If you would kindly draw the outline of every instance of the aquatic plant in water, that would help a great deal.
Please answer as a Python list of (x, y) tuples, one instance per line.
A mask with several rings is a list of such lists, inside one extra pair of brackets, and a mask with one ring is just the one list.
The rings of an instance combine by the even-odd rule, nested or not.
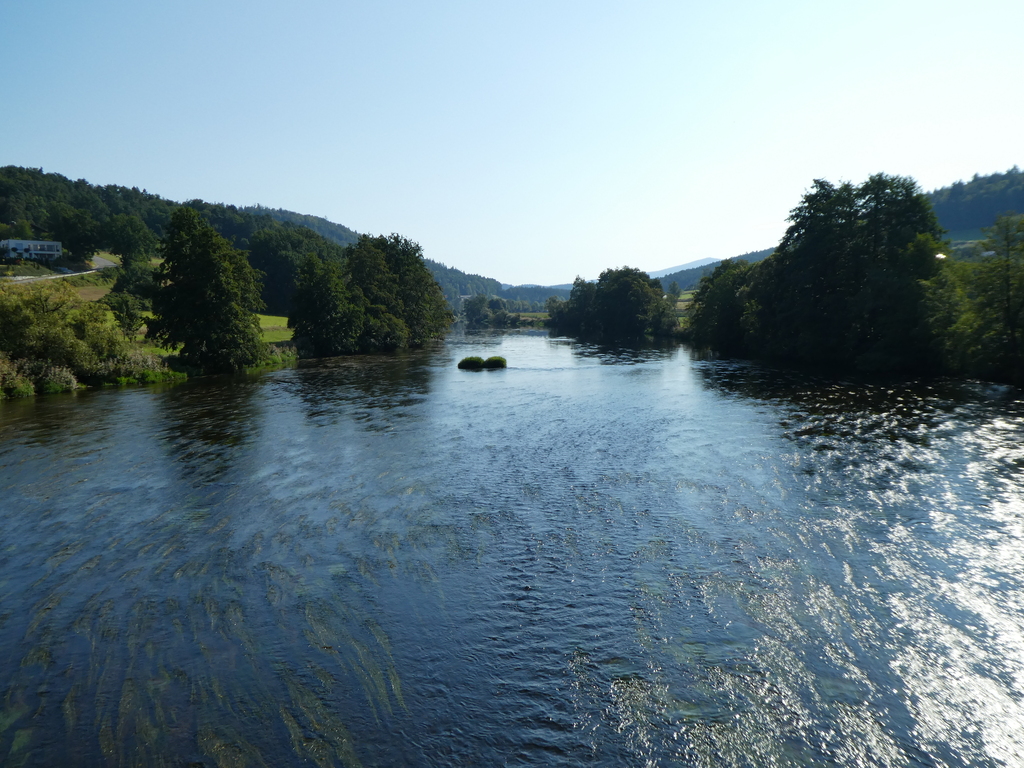
[(469, 370), (500, 369), (507, 367), (507, 362), (505, 358), (498, 356), (494, 356), (490, 357), (485, 360), (478, 356), (471, 356), (462, 359), (458, 364), (458, 369)]

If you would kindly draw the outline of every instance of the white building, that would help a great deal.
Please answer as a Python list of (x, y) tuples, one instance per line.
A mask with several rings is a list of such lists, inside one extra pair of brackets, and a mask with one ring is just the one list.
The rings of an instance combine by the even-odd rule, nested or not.
[(37, 261), (51, 262), (62, 258), (62, 246), (60, 242), (52, 241), (45, 241), (10, 239), (0, 241), (0, 258), (13, 259), (29, 259)]

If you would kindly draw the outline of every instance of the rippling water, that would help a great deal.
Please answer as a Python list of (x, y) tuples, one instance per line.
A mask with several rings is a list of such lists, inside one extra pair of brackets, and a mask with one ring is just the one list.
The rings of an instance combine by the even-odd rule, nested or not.
[[(682, 349), (610, 350), (532, 334), (456, 337), (442, 347), (397, 357), (337, 359), (256, 376), (202, 380), (171, 388), (104, 391), (0, 404), (0, 757), (2, 765), (215, 765), (1024, 766), (1024, 413), (1005, 391), (969, 385), (886, 383), (809, 378), (747, 364), (695, 361)], [(508, 357), (505, 371), (459, 372), (454, 363), (467, 354)]]

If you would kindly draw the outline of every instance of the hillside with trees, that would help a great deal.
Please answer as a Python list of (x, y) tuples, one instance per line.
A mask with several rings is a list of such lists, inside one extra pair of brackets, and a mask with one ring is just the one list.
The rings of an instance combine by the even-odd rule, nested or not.
[[(1024, 213), (1024, 172), (1015, 166), (1004, 173), (996, 173), (984, 176), (975, 175), (969, 182), (958, 181), (951, 185), (934, 191), (928, 195), (940, 224), (955, 239), (975, 239), (978, 230), (993, 226), (997, 218), (1008, 213)], [(958, 235), (968, 235), (971, 237), (958, 237)]]
[[(462, 303), (462, 297), (481, 295), (516, 302), (527, 302), (533, 305), (525, 309), (540, 309), (550, 296), (567, 297), (569, 290), (536, 286), (514, 286), (505, 290), (499, 280), (465, 272), (424, 257), (424, 262), (441, 288), (444, 296), (453, 311), (458, 311)], [(301, 214), (283, 209), (272, 209), (257, 205), (247, 207), (241, 210), (256, 216), (269, 216), (278, 222), (309, 228), (327, 240), (344, 247), (355, 244), (360, 236), (357, 232), (322, 217)], [(323, 257), (322, 251), (318, 250), (318, 254)]]
[[(695, 267), (668, 274), (658, 278), (664, 291), (668, 292), (674, 282), (681, 291), (691, 290), (699, 284), (702, 278), (712, 273), (721, 262), (716, 262), (711, 264)], [(760, 261), (769, 256), (775, 248), (769, 248), (758, 251), (752, 252), (736, 257), (736, 259), (752, 263)]]

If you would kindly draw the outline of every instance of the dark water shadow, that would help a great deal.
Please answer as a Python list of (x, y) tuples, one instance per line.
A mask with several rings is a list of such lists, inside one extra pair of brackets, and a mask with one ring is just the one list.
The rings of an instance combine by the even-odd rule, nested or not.
[(598, 360), (602, 365), (632, 365), (669, 360), (680, 347), (679, 343), (671, 339), (613, 339), (594, 337), (572, 337), (558, 336), (552, 333), (548, 335), (553, 343), (568, 345), (576, 357)]
[(239, 374), (234, 376), (221, 376), (202, 378), (164, 393), (156, 402), (158, 416), (163, 422), (158, 431), (168, 453), (182, 468), (183, 479), (195, 485), (202, 485), (218, 481), (230, 470), (239, 451), (253, 442), (259, 432), (260, 414), (255, 397), (264, 384), (259, 374)]
[(343, 415), (355, 417), (371, 430), (385, 428), (390, 424), (390, 419), (400, 417), (404, 411), (422, 402), (430, 393), (433, 374), (431, 350), (414, 350), (390, 355), (362, 355), (303, 361), (294, 375), (282, 379), (281, 384), (286, 391), (297, 396), (303, 404), (307, 418), (314, 421), (333, 420)]

